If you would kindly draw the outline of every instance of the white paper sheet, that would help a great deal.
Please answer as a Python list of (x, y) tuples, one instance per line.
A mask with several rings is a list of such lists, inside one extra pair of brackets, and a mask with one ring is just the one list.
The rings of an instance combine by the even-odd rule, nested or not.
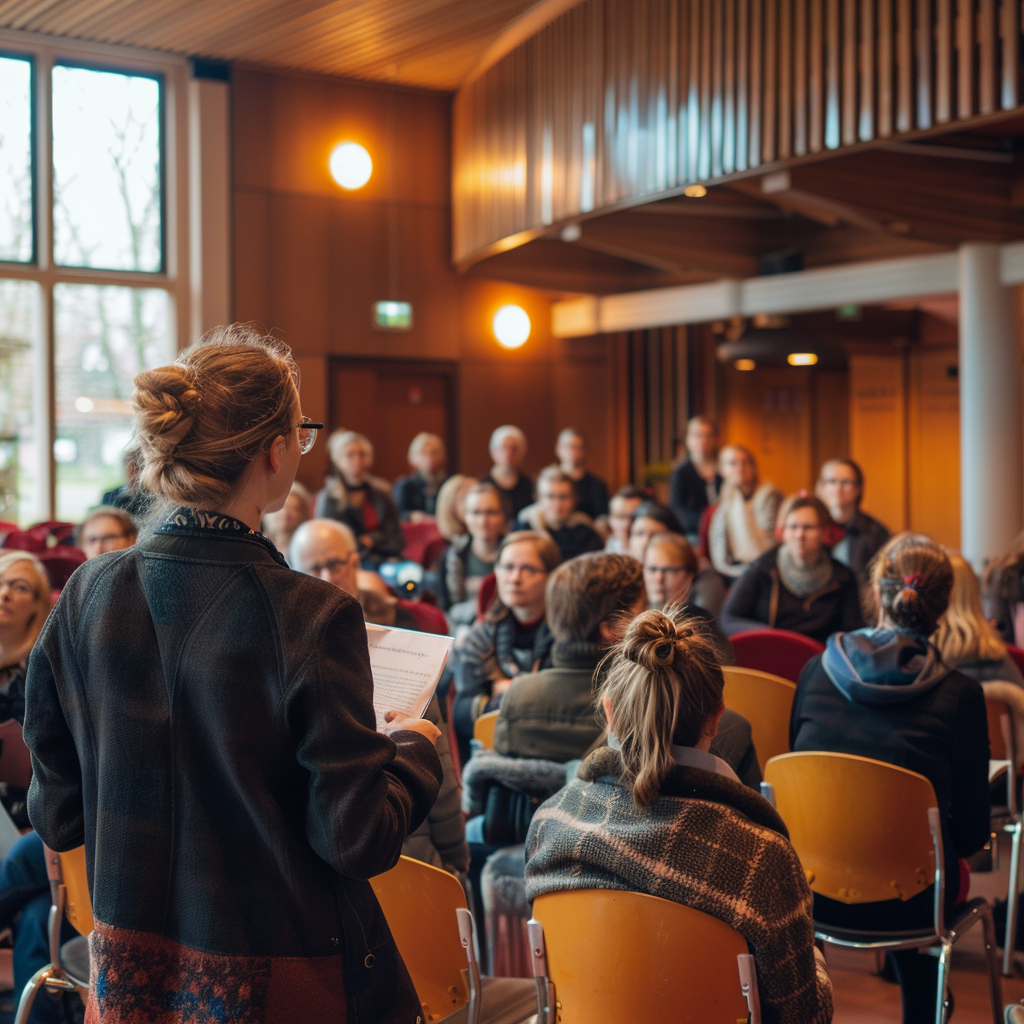
[(390, 710), (404, 711), (415, 717), (422, 717), (437, 686), (453, 641), (452, 637), (388, 627), (366, 623), (371, 668), (374, 682), (374, 704), (378, 731), (383, 731), (386, 712)]

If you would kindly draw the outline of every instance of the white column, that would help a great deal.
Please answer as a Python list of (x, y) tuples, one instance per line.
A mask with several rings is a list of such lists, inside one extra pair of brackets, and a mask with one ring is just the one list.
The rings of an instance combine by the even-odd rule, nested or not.
[(1008, 549), (1015, 536), (1021, 531), (1024, 514), (1024, 466), (1020, 345), (1012, 290), (1000, 283), (1000, 246), (986, 243), (968, 243), (959, 249), (959, 364), (961, 464), (961, 554), (980, 572), (990, 559)]
[(232, 197), (230, 175), (230, 87), (226, 81), (194, 78), (189, 82), (190, 174), (190, 269), (191, 311), (190, 340), (194, 340), (213, 327), (230, 322), (231, 278), (232, 269), (231, 220)]

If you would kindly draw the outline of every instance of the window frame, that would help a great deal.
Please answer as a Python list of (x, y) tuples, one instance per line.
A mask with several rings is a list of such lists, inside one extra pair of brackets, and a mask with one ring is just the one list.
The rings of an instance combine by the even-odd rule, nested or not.
[[(37, 437), (37, 507), (33, 515), (41, 521), (55, 519), (57, 471), (53, 450), (56, 437), (56, 404), (54, 286), (61, 284), (112, 285), (166, 291), (168, 298), (168, 335), (178, 350), (187, 346), (191, 320), (189, 212), (189, 64), (187, 58), (134, 48), (68, 40), (52, 36), (0, 29), (0, 55), (28, 59), (31, 67), (33, 262), (25, 263), (0, 260), (0, 278), (34, 281), (38, 286), (33, 345), (33, 422)], [(161, 91), (161, 244), (163, 263), (161, 271), (111, 270), (56, 265), (53, 258), (52, 69), (57, 65), (157, 78)]]

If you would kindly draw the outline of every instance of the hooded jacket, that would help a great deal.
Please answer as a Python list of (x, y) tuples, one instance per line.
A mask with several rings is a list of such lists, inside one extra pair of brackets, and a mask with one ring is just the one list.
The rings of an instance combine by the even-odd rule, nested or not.
[(988, 764), (989, 750), (985, 702), (980, 684), (959, 672), (946, 669), (937, 658), (929, 659), (927, 642), (883, 627), (836, 634), (829, 638), (825, 654), (811, 660), (800, 675), (789, 728), (792, 751), (831, 751), (879, 759), (926, 776), (934, 787), (942, 820), (947, 870), (954, 870), (956, 857), (968, 857), (983, 846), (989, 834)]

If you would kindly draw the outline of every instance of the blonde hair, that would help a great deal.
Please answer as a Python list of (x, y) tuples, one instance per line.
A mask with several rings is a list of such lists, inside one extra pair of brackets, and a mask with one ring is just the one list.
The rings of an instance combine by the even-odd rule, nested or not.
[(331, 462), (336, 465), (338, 457), (343, 449), (354, 442), (360, 444), (372, 464), (374, 456), (374, 449), (372, 444), (366, 436), (351, 430), (340, 429), (332, 432), (327, 441), (328, 452)]
[(447, 452), (445, 442), (439, 435), (428, 432), (420, 432), (412, 439), (408, 452), (407, 458), (410, 464), (415, 457), (417, 457), (424, 445), (430, 442), (434, 442), (439, 446), (441, 451), (445, 458), (447, 458)]
[(5, 667), (19, 663), (27, 657), (35, 643), (52, 606), (50, 580), (43, 565), (33, 554), (18, 550), (11, 550), (0, 555), (0, 575), (16, 564), (22, 562), (28, 563), (31, 569), (29, 574), (36, 589), (36, 595), (33, 615), (28, 621), (26, 635), (23, 641), (14, 649), (0, 656), (0, 667)]
[(953, 668), (975, 661), (999, 661), (1006, 657), (1008, 648), (984, 614), (977, 577), (971, 567), (960, 555), (949, 553), (953, 574), (952, 589), (947, 610), (940, 620), (934, 642), (947, 666)]
[(515, 439), (520, 448), (521, 453), (525, 458), (528, 448), (527, 439), (524, 433), (519, 427), (512, 425), (504, 425), (498, 427), (493, 431), (489, 441), (488, 451), (493, 453), (495, 449), (499, 447), (507, 437), (511, 437)]
[(446, 540), (450, 541), (467, 533), (464, 515), (465, 499), (469, 492), (478, 482), (475, 478), (455, 473), (438, 490), (435, 507), (435, 520), (438, 530)]
[(649, 806), (658, 796), (661, 783), (673, 766), (672, 745), (694, 746), (699, 740), (706, 721), (723, 708), (724, 679), (713, 641), (708, 637), (700, 620), (682, 616), (678, 608), (671, 607), (664, 612), (652, 609), (639, 615), (599, 667), (598, 676), (606, 663), (609, 667), (600, 688), (600, 696), (609, 700), (613, 710), (612, 727), (620, 744), (625, 778), (631, 783), (634, 802), (639, 809)]
[(298, 372), (288, 346), (244, 323), (216, 328), (181, 353), (173, 364), (137, 374), (134, 384), (135, 440), (140, 452), (142, 489), (178, 504), (211, 507), (225, 500), (248, 465), (262, 452), (267, 451), (276, 437), (288, 435), (294, 428), (298, 407)]

